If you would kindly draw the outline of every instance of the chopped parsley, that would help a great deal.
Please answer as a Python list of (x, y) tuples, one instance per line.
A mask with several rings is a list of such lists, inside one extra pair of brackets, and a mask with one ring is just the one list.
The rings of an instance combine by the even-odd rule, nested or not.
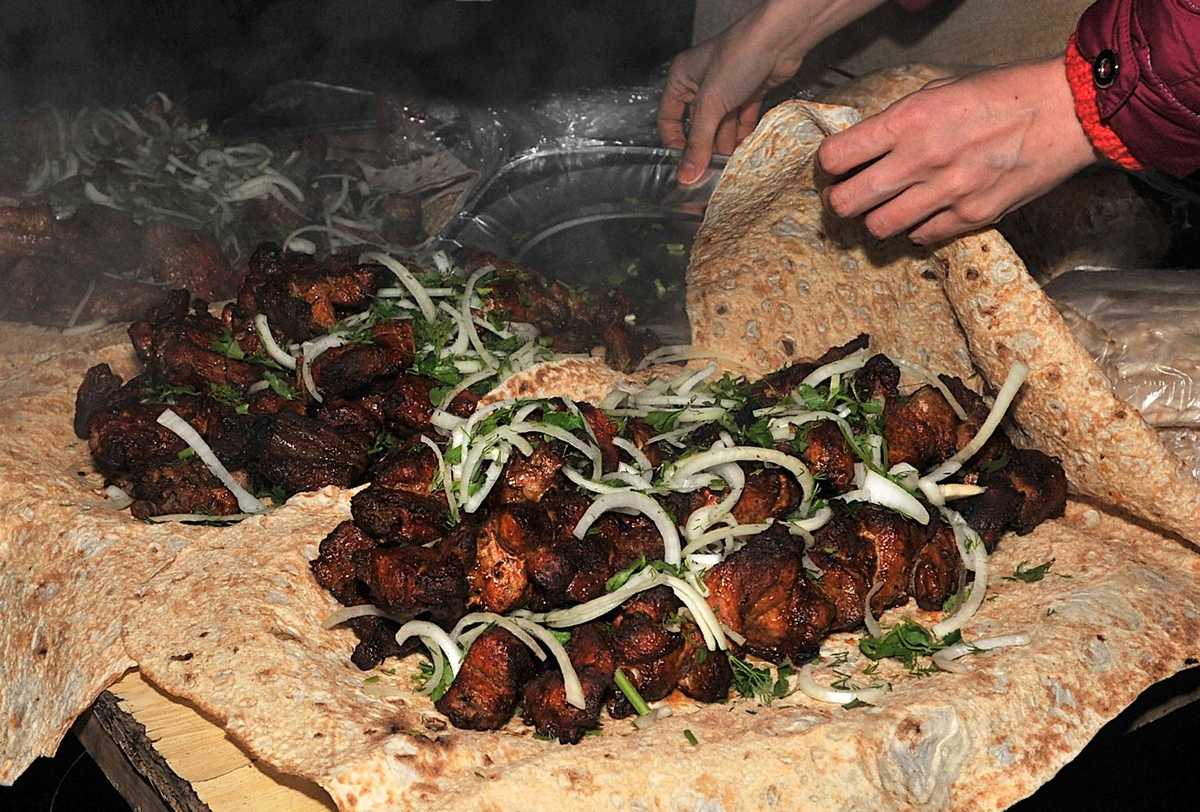
[(1023, 560), (1017, 563), (1012, 576), (1003, 576), (1003, 580), (1010, 581), (1021, 581), (1027, 583), (1033, 583), (1043, 580), (1050, 570), (1055, 560), (1056, 559), (1052, 558), (1039, 565), (1032, 567), (1026, 567), (1027, 562)]

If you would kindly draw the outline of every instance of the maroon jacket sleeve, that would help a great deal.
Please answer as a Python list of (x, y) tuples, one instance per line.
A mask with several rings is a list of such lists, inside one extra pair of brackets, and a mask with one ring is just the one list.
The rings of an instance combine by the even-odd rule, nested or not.
[(934, 0), (896, 0), (897, 4), (899, 5), (907, 11), (914, 12), (923, 10), (931, 4)]
[(1100, 0), (1083, 12), (1074, 37), (1080, 54), (1093, 68), (1093, 84), (1101, 122), (1112, 128), (1128, 149), (1142, 164), (1182, 177), (1200, 169), (1200, 4), (1194, 0)]

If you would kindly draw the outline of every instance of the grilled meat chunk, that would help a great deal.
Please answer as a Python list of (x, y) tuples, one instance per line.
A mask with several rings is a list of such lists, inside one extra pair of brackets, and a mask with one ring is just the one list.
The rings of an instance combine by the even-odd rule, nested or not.
[(73, 426), (76, 436), (80, 439), (88, 439), (90, 433), (89, 426), (92, 417), (108, 407), (122, 387), (123, 383), (121, 377), (112, 372), (108, 364), (103, 363), (91, 367), (87, 372), (77, 392)]
[(835, 609), (808, 580), (802, 561), (803, 546), (783, 528), (774, 527), (750, 539), (743, 547), (707, 572), (704, 581), (710, 592), (708, 600), (722, 621), (747, 639), (742, 650), (777, 664), (788, 657), (797, 662), (813, 654), (834, 620)]
[(484, 632), (473, 642), (465, 657), (460, 671), (444, 694), (435, 704), (438, 710), (446, 715), (456, 727), (474, 730), (489, 730), (501, 728), (511, 718), (526, 685), (537, 673), (538, 665), (531, 651), (516, 637), (504, 629), (495, 628)]
[(774, 468), (755, 471), (747, 477), (743, 493), (731, 511), (739, 523), (746, 524), (760, 523), (772, 519), (781, 519), (793, 512), (800, 503), (801, 493), (799, 486), (791, 475), (780, 469)]
[(356, 576), (365, 586), (371, 602), (398, 618), (407, 620), (425, 611), (436, 621), (453, 622), (465, 612), (466, 583), (460, 562), (433, 549), (415, 545), (403, 544), (359, 550), (352, 552)]
[(370, 535), (389, 543), (421, 544), (439, 539), (446, 533), (449, 521), (449, 514), (445, 503), (434, 498), (401, 490), (372, 485), (352, 496), (351, 510), (354, 521)]
[(348, 440), (333, 427), (314, 418), (292, 411), (282, 411), (272, 416), (270, 435), (261, 452), (249, 467), (259, 476), (269, 482), (281, 484), (288, 493), (316, 490), (327, 485), (346, 487), (359, 483), (368, 466), (367, 449)]
[(552, 528), (544, 512), (532, 504), (520, 503), (498, 506), (481, 524), (477, 543), (475, 566), (466, 574), (470, 588), (470, 603), (472, 607), (503, 614), (526, 604), (533, 595), (533, 584), (526, 564), (530, 555), (553, 542)]
[(130, 326), (129, 334), (139, 360), (153, 379), (181, 387), (192, 387), (203, 393), (215, 386), (229, 386), (241, 393), (262, 377), (262, 368), (248, 362), (231, 358), (211, 348), (223, 338), (223, 324), (207, 313), (207, 303), (198, 300), (189, 313), (189, 293), (183, 290), (173, 290), (168, 294), (166, 302), (151, 311)]
[(931, 385), (920, 388), (907, 398), (889, 397), (884, 404), (884, 437), (887, 445), (889, 465), (908, 463), (922, 470), (953, 455), (957, 449), (956, 442), (959, 420), (952, 407), (938, 389)]
[(850, 488), (854, 475), (854, 465), (858, 459), (836, 423), (824, 421), (799, 427), (804, 437), (805, 445), (799, 456), (817, 480), (822, 493), (830, 494), (843, 493)]
[(944, 523), (936, 523), (929, 539), (917, 551), (912, 569), (910, 590), (919, 607), (928, 611), (941, 610), (948, 599), (962, 588), (965, 578), (965, 567), (952, 529)]
[(578, 708), (567, 701), (564, 677), (560, 670), (545, 671), (530, 680), (524, 689), (522, 703), (524, 721), (534, 727), (538, 734), (557, 738), (563, 744), (577, 744), (586, 732), (597, 727), (605, 699), (609, 694), (611, 679), (590, 666), (575, 669), (584, 694), (584, 708)]

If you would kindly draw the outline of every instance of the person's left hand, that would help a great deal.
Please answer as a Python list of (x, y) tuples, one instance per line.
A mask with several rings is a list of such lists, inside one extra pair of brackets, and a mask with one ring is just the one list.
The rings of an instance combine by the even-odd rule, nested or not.
[(990, 224), (1012, 210), (1041, 195), (1099, 158), (1076, 115), (1062, 55), (1052, 58), (1003, 66), (953, 80), (939, 80), (900, 100), (882, 112), (826, 139), (817, 153), (822, 169), (842, 178), (823, 192), (826, 206), (841, 217), (864, 216), (870, 233), (882, 239), (904, 232), (917, 244), (931, 243)]

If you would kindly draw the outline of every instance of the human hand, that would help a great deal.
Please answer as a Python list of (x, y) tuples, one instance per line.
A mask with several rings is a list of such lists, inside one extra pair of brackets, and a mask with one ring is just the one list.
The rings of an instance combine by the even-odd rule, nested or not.
[(678, 172), (679, 182), (686, 185), (700, 181), (715, 151), (727, 155), (754, 129), (765, 94), (794, 75), (811, 47), (830, 34), (883, 2), (883, 0), (765, 0), (719, 35), (678, 55), (671, 63), (656, 120), (664, 146), (684, 149)]
[(1061, 56), (1003, 66), (956, 79), (936, 81), (845, 131), (829, 136), (817, 151), (822, 169), (836, 176), (849, 175), (824, 191), (825, 205), (842, 218), (865, 214), (865, 224), (872, 234), (882, 239), (906, 231), (915, 244), (931, 243), (993, 223), (1012, 210), (1041, 195), (1099, 158), (1076, 115)]

